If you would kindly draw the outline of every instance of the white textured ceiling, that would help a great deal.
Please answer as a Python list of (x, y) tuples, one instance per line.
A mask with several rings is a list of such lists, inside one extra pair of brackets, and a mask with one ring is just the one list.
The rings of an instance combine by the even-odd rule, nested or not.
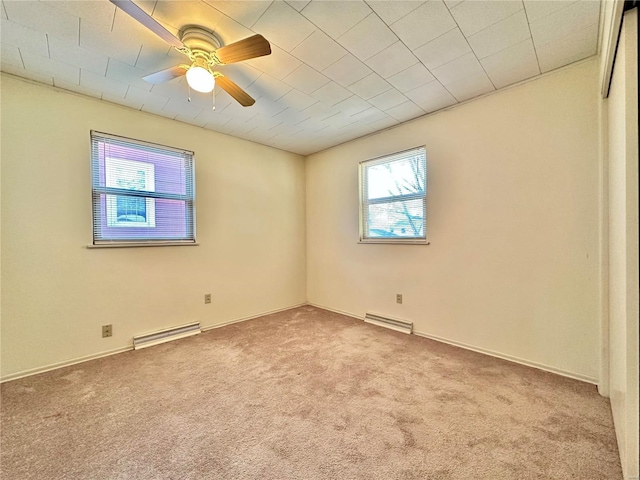
[(186, 25), (200, 25), (215, 31), (226, 45), (259, 32), (271, 42), (272, 55), (219, 68), (257, 100), (254, 106), (244, 108), (216, 87), (216, 111), (211, 111), (212, 95), (193, 93), (188, 103), (185, 78), (154, 86), (142, 80), (143, 76), (180, 63), (187, 59), (108, 1), (2, 1), (0, 70), (72, 91), (304, 155), (404, 122), (596, 54), (600, 6), (597, 0), (563, 1), (522, 0), (338, 1), (194, 1), (138, 0), (137, 4), (175, 34)]

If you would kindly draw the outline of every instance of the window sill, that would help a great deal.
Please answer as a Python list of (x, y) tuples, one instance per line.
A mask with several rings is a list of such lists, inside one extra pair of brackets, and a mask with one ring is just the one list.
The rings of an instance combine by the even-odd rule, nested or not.
[(160, 242), (148, 243), (144, 242), (136, 243), (132, 242), (122, 243), (115, 243), (95, 244), (88, 245), (85, 247), (89, 249), (112, 248), (126, 248), (149, 247), (179, 246), (199, 246), (199, 243), (169, 242)]
[(430, 245), (430, 242), (424, 239), (403, 239), (405, 240), (397, 239), (362, 239), (357, 242), (360, 244), (394, 244), (399, 245), (397, 244), (414, 245)]

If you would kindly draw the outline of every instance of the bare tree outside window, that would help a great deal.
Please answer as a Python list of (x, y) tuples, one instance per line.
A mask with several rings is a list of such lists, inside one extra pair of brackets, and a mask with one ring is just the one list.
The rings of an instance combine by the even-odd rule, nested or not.
[(425, 148), (418, 148), (361, 163), (361, 240), (425, 240), (426, 159)]

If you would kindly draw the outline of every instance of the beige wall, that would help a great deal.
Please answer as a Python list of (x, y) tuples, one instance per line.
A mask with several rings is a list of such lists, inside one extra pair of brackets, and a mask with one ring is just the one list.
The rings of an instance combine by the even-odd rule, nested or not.
[(638, 135), (637, 8), (625, 14), (611, 85), (610, 95), (607, 101), (608, 120), (609, 240), (609, 314), (610, 396), (619, 449), (625, 478), (638, 478), (638, 468), (638, 283)]
[[(3, 74), (1, 103), (2, 219), (2, 377), (25, 371), (129, 346), (134, 335), (193, 321), (209, 326), (306, 302), (304, 160), (299, 156), (177, 122), (27, 82)], [(91, 129), (193, 150), (196, 156), (197, 238), (200, 246), (143, 248), (85, 249), (91, 243), (90, 156), (89, 133)], [(101, 325), (113, 323), (114, 337), (101, 339)], [(204, 305), (203, 294), (212, 293), (212, 304)]]
[[(308, 299), (311, 303), (360, 316), (370, 311), (412, 321), (419, 332), (594, 381), (599, 377), (599, 221), (598, 60), (593, 59), (530, 82), (415, 121), (311, 156), (307, 160), (307, 243)], [(427, 234), (432, 245), (358, 245), (358, 161), (426, 144), (428, 169)], [(404, 304), (395, 304), (395, 293), (404, 294)]]

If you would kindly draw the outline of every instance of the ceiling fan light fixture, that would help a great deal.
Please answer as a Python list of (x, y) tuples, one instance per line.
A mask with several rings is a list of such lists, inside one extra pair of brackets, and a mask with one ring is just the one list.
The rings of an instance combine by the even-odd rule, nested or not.
[(207, 93), (211, 92), (215, 86), (215, 79), (212, 73), (207, 69), (194, 64), (186, 73), (186, 78), (190, 87), (198, 92)]

